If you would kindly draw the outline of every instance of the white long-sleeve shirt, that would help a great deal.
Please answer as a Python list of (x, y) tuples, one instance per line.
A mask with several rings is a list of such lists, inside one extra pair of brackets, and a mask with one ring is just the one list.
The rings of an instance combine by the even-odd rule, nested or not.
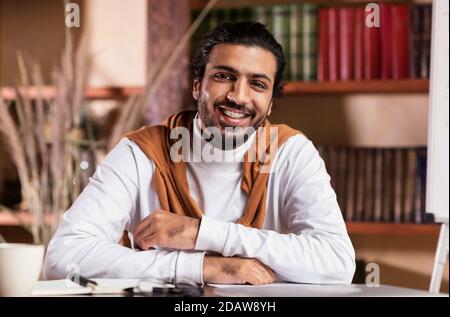
[[(336, 283), (350, 283), (355, 270), (354, 251), (323, 161), (311, 141), (303, 135), (297, 135), (288, 139), (279, 149), (273, 162), (268, 182), (266, 213), (263, 229), (250, 228), (234, 223), (242, 216), (247, 196), (241, 189), (242, 162), (187, 163), (186, 172), (191, 195), (198, 205), (204, 211), (194, 251), (167, 250), (158, 248), (144, 251), (134, 250), (118, 244), (124, 230), (131, 231), (153, 211), (160, 208), (160, 203), (151, 183), (155, 165), (134, 142), (126, 138), (122, 139), (97, 168), (89, 183), (64, 216), (48, 247), (44, 267), (45, 279), (64, 279), (73, 269), (88, 277), (107, 278), (133, 278), (156, 279), (168, 282), (182, 282), (191, 281), (202, 283), (202, 268), (205, 251), (213, 251), (223, 255), (256, 258), (274, 270), (278, 279), (292, 282), (329, 284)], [(245, 154), (253, 137), (232, 152), (238, 159)], [(200, 130), (197, 120), (194, 126), (194, 138), (200, 138)]]

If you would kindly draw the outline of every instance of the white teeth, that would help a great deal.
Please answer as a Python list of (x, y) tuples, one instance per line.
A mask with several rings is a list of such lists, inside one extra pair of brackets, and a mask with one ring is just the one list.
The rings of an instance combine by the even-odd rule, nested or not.
[(238, 119), (242, 118), (246, 116), (246, 114), (232, 111), (224, 109), (223, 108), (223, 112), (227, 115), (233, 118)]

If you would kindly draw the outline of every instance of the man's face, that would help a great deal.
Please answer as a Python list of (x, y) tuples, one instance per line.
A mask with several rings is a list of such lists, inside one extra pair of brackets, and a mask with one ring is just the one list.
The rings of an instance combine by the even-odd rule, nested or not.
[(273, 86), (276, 70), (276, 59), (272, 53), (262, 48), (228, 44), (218, 44), (211, 52), (202, 81), (194, 80), (193, 89), (193, 97), (197, 101), (199, 115), (204, 127), (218, 127), (226, 137), (225, 127), (240, 127), (244, 131), (250, 127), (257, 128), (263, 124), (266, 117), (271, 113)]

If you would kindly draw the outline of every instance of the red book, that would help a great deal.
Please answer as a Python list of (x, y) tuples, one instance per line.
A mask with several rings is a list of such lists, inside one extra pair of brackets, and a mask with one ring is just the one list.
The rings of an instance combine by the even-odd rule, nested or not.
[(329, 51), (328, 40), (328, 9), (322, 7), (319, 11), (318, 39), (318, 61), (317, 68), (318, 66), (317, 73), (318, 81), (329, 81), (329, 61), (328, 55)]
[(391, 4), (381, 3), (380, 6), (380, 21), (381, 43), (381, 79), (388, 79), (392, 78), (392, 53), (391, 38), (392, 34), (391, 21)]
[[(380, 79), (380, 73), (380, 36), (379, 27), (368, 25), (366, 19), (368, 15), (372, 13), (371, 11), (364, 11), (364, 44), (363, 42), (364, 50), (364, 58), (365, 56), (364, 65), (364, 79), (368, 80), (373, 79)], [(370, 22), (370, 16), (369, 19)]]
[(364, 7), (358, 7), (354, 9), (354, 69), (354, 80), (363, 80), (364, 76), (363, 66), (364, 60), (363, 55), (364, 57), (364, 52), (363, 48), (364, 38), (363, 39), (364, 31)]
[(354, 71), (353, 72), (354, 60), (354, 8), (338, 8), (339, 26), (339, 39), (340, 73), (340, 80), (349, 80), (353, 79)]
[(397, 4), (391, 6), (391, 22), (392, 32), (390, 36), (391, 37), (392, 53), (392, 77), (395, 79), (405, 78), (409, 77), (409, 4)]
[(329, 81), (335, 81), (339, 80), (339, 28), (338, 19), (337, 8), (328, 8), (328, 25), (329, 57)]

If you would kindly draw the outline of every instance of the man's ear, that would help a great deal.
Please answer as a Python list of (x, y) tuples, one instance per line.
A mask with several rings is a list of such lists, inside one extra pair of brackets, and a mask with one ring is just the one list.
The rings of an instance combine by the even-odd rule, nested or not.
[(194, 99), (197, 100), (198, 100), (198, 97), (200, 93), (200, 83), (198, 79), (194, 79), (193, 84), (193, 89), (192, 94)]
[(272, 100), (269, 106), (268, 113), (267, 111), (267, 116), (270, 116), (272, 109), (273, 104), (273, 100)]

